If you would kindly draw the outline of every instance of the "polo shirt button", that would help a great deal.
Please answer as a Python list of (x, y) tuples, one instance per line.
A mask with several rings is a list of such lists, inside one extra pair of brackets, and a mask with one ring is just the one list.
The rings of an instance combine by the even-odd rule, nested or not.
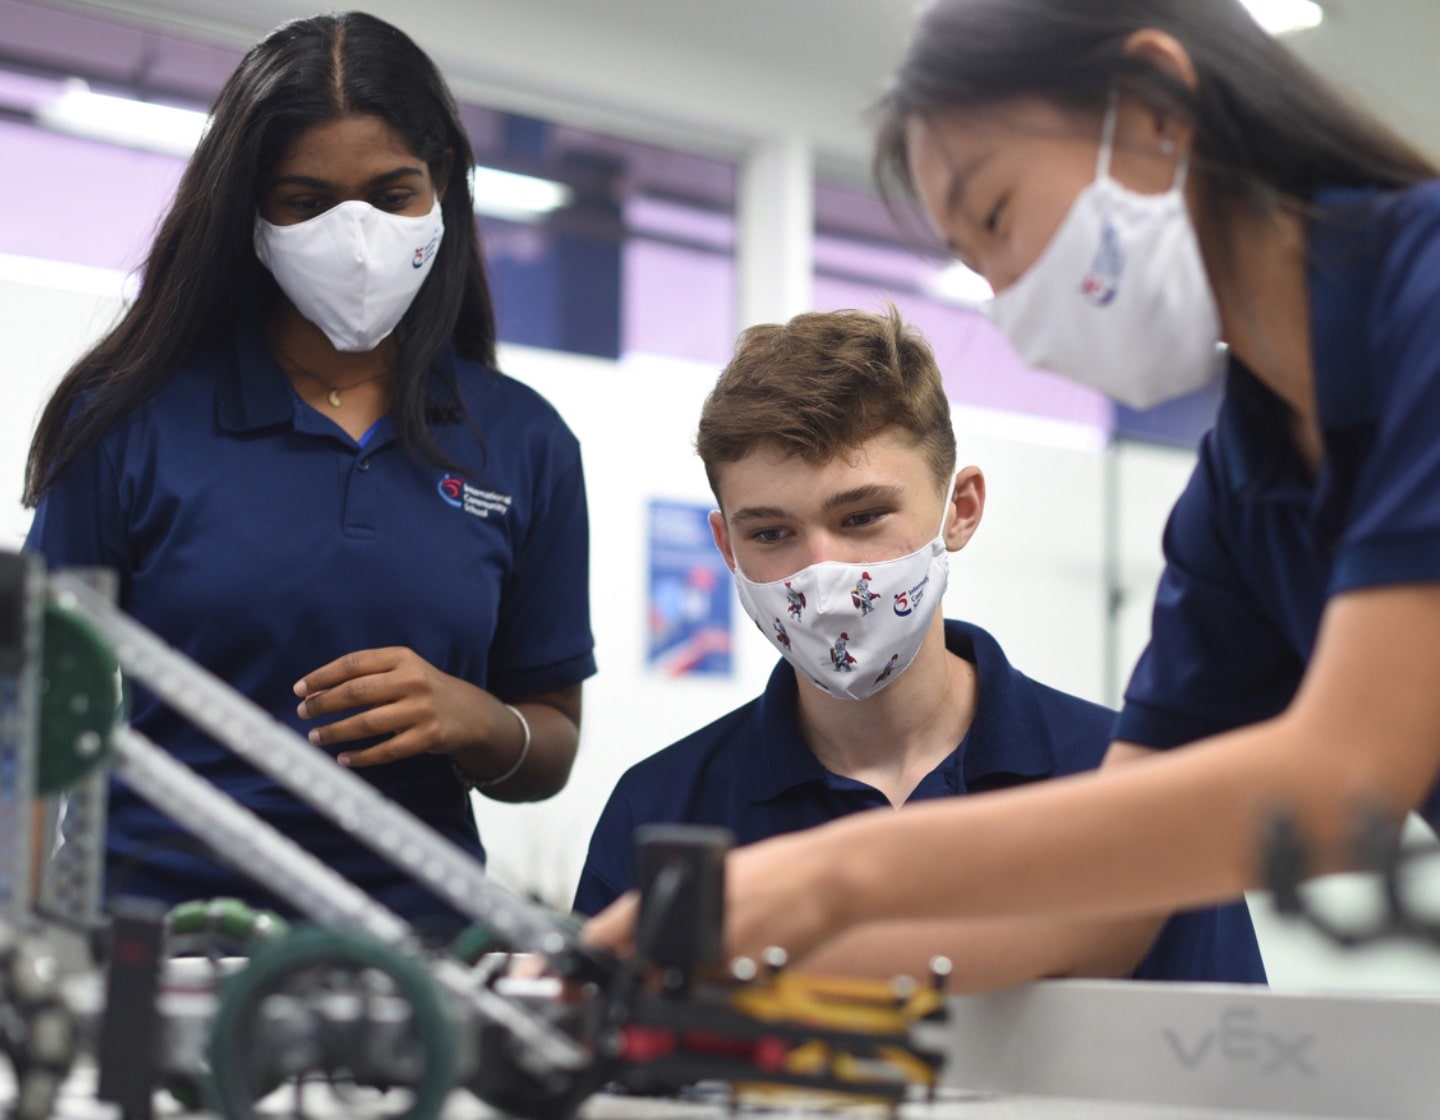
[(368, 471), (370, 468), (370, 461), (367, 459), (362, 459), (358, 465), (358, 469), (362, 471)]

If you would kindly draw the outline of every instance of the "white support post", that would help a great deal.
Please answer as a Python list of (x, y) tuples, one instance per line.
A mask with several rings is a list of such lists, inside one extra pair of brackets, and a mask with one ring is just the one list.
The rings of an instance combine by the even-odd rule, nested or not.
[(748, 151), (741, 165), (738, 200), (737, 281), (738, 328), (765, 322), (782, 322), (793, 315), (811, 308), (814, 252), (814, 188), (813, 153), (808, 143), (798, 138), (785, 137), (762, 140)]

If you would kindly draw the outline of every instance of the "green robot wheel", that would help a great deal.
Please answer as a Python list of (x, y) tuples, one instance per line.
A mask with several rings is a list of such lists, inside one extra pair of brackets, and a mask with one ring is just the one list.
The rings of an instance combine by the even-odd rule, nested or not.
[(35, 784), (40, 795), (51, 796), (74, 786), (108, 758), (114, 728), (125, 719), (124, 690), (115, 656), (86, 620), (72, 610), (49, 601), (45, 607), (40, 712), (40, 747)]
[[(248, 966), (227, 981), (211, 1031), (209, 1057), (214, 1107), (228, 1120), (256, 1120), (255, 1102), (276, 1081), (309, 1074), (353, 1072), (353, 1052), (335, 1052), (325, 1043), (340, 1036), (326, 1026), (316, 1001), (339, 994), (354, 1002), (382, 994), (399, 996), (411, 1006), (410, 1030), (388, 1056), (403, 1073), (390, 1078), (392, 1085), (410, 1089), (414, 1099), (401, 1115), (406, 1120), (435, 1120), (455, 1083), (457, 1056), (454, 1034), (437, 985), (420, 961), (370, 938), (305, 928), (260, 948)], [(270, 997), (286, 997), (297, 1002), (316, 1028), (298, 1047), (290, 1035), (279, 1037), (268, 1025), (265, 1006)], [(353, 1028), (340, 1033), (353, 1050)]]

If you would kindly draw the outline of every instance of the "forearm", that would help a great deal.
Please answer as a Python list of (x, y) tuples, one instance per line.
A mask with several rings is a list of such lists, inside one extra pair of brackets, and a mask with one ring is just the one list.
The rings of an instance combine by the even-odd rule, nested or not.
[[(1440, 587), (1416, 584), (1352, 592), (1330, 603), (1302, 689), (1282, 716), (1151, 758), (1011, 790), (910, 806), (900, 813), (868, 812), (737, 850), (727, 862), (727, 950), (746, 955), (776, 944), (799, 956), (855, 925), (884, 920), (1032, 916), (1061, 913), (1078, 918), (1134, 917), (1213, 904), (1260, 884), (1264, 842), (1278, 813), (1292, 817), (1311, 852), (1315, 874), (1354, 866), (1354, 834), (1362, 811), (1401, 813), (1422, 803), (1440, 769)], [(618, 944), (630, 915), (619, 906), (591, 924), (595, 944)]]
[[(514, 714), (498, 702), (490, 733), (484, 741), (457, 749), (452, 756), (457, 765), (487, 797), (504, 802), (528, 802), (546, 799), (563, 789), (568, 779), (578, 746), (578, 728), (564, 714), (545, 704), (529, 702), (513, 705), (529, 726), (530, 745), (525, 748), (525, 730)], [(519, 762), (519, 768), (505, 776)], [(497, 778), (504, 779), (488, 785)]]
[[(855, 855), (835, 864), (835, 887), (827, 896), (843, 925), (893, 916), (922, 917), (1063, 912), (1092, 916), (1127, 915), (1190, 906), (1237, 895), (1258, 883), (1264, 833), (1277, 811), (1292, 813), (1330, 870), (1343, 867), (1342, 850), (1359, 810), (1367, 804), (1401, 810), (1412, 804), (1424, 783), (1418, 773), (1385, 772), (1366, 760), (1358, 742), (1332, 748), (1303, 718), (1285, 717), (1178, 750), (1161, 758), (953, 804), (914, 807), (887, 819), (858, 817), (826, 827), (825, 847)], [(984, 852), (984, 860), (938, 859), (928, 864), (923, 888), (911, 877), (892, 874), (914, 851)]]
[(1070, 977), (1109, 978), (1130, 975), (1152, 943), (1164, 919), (1086, 920), (1039, 917), (1030, 919), (972, 919), (875, 922), (855, 928), (802, 958), (796, 965), (798, 972), (883, 979), (898, 975), (922, 977), (937, 954), (951, 961), (950, 990), (971, 993), (1044, 978)]
[(482, 723), (488, 730), (480, 741), (457, 748), (451, 755), (458, 767), (475, 782), (479, 791), (492, 799), (509, 802), (541, 801), (565, 788), (578, 748), (582, 690), (580, 684), (566, 688), (519, 698), (512, 703), (515, 711), (489, 693), (481, 692), (488, 717)]

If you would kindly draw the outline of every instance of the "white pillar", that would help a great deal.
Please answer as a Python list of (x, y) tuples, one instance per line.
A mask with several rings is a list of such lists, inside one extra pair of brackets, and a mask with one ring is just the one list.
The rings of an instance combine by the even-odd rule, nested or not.
[(814, 189), (813, 156), (810, 146), (802, 139), (786, 137), (763, 140), (748, 150), (741, 164), (737, 208), (737, 326), (741, 328), (757, 323), (780, 322), (811, 308), (814, 228)]

